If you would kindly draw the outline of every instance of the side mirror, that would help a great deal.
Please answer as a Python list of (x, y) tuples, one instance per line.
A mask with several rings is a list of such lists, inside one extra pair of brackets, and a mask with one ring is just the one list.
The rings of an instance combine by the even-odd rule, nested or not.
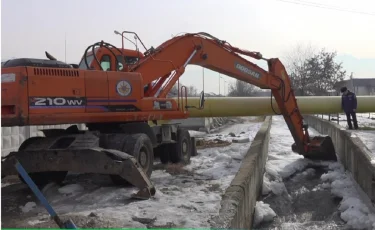
[(199, 102), (199, 109), (204, 109), (204, 101), (205, 103), (204, 95), (204, 91), (202, 91), (200, 95)]

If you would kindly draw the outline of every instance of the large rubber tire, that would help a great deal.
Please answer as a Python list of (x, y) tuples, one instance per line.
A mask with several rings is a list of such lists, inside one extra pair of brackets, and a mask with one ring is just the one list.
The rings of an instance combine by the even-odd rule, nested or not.
[[(66, 171), (50, 171), (48, 172), (39, 172), (29, 173), (30, 178), (31, 178), (36, 185), (40, 188), (44, 187), (46, 185), (51, 182), (56, 182), (54, 183), (60, 184), (64, 181), (66, 176), (68, 172)], [(36, 136), (28, 139), (23, 142), (19, 148), (19, 151), (21, 151), (34, 142), (43, 138), (45, 138), (40, 136)], [(26, 184), (26, 183), (22, 177), (22, 176), (18, 174), (19, 179), (24, 183)]]
[[(138, 162), (146, 173), (149, 178), (152, 173), (154, 161), (154, 156), (152, 143), (150, 139), (147, 134), (140, 133), (128, 135), (125, 139), (125, 143), (124, 143), (122, 151), (133, 156)], [(113, 182), (118, 185), (129, 185), (129, 183), (119, 175), (110, 175)]]
[(196, 141), (195, 137), (191, 137), (191, 157), (197, 156), (198, 154), (196, 146)]
[(177, 143), (175, 144), (170, 144), (169, 147), (169, 158), (172, 163), (177, 163), (188, 164), (190, 163), (191, 151), (191, 146), (192, 148), (190, 135), (188, 131), (188, 130), (180, 128), (177, 132)]
[(159, 157), (162, 164), (166, 164), (170, 162), (170, 150), (171, 144), (165, 144), (158, 146), (159, 156)]

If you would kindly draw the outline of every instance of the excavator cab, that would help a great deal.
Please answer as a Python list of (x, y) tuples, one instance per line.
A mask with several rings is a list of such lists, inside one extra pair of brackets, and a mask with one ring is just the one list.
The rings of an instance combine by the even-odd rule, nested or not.
[(132, 67), (137, 64), (140, 59), (145, 56), (141, 52), (135, 51), (136, 50), (103, 47), (97, 47), (90, 51), (86, 50), (86, 51), (81, 60), (79, 64), (79, 69), (83, 69), (85, 70), (90, 69), (106, 71), (121, 71), (126, 72)]

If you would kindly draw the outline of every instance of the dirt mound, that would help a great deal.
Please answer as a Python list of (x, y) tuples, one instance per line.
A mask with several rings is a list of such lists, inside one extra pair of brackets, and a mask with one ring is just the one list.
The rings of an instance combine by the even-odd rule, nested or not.
[(225, 141), (220, 139), (206, 140), (202, 139), (198, 139), (196, 142), (196, 145), (197, 149), (201, 149), (217, 147), (222, 147), (231, 145), (231, 142)]

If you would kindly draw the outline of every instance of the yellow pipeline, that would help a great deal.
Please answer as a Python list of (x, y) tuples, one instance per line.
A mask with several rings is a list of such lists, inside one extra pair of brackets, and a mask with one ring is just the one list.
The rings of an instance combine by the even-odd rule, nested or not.
[[(190, 109), (190, 117), (219, 117), (242, 116), (250, 116), (273, 115), (274, 113), (271, 107), (271, 102), (270, 97), (205, 97), (204, 110)], [(328, 114), (341, 113), (341, 96), (299, 96), (301, 97), (296, 97), (298, 106), (302, 114)], [(357, 112), (360, 113), (375, 112), (375, 96), (357, 96), (357, 104), (358, 102)], [(187, 99), (189, 104), (187, 105), (198, 106), (199, 98), (197, 97), (192, 97)], [(273, 97), (273, 107), (276, 112), (279, 113), (279, 109), (275, 100)]]

